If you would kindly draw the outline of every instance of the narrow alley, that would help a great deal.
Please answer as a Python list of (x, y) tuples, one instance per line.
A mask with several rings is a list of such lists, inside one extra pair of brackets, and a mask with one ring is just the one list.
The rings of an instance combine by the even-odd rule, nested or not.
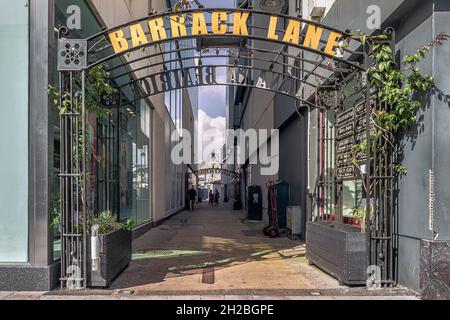
[(229, 295), (250, 296), (254, 295), (279, 296), (340, 296), (351, 295), (356, 296), (375, 295), (410, 294), (397, 290), (393, 291), (369, 292), (365, 289), (350, 288), (339, 285), (338, 281), (313, 266), (309, 266), (305, 254), (305, 245), (299, 241), (293, 241), (286, 237), (271, 239), (264, 236), (262, 222), (246, 221), (243, 213), (230, 210), (229, 206), (211, 207), (204, 203), (193, 212), (183, 212), (135, 241), (133, 247), (133, 260), (129, 267), (113, 284), (112, 288), (118, 292), (131, 292), (134, 296), (163, 295)]
[(413, 292), (401, 288), (377, 290), (369, 290), (359, 287), (352, 288), (339, 285), (338, 281), (313, 266), (309, 266), (305, 254), (305, 246), (303, 242), (293, 241), (286, 237), (271, 239), (263, 236), (263, 222), (247, 221), (241, 211), (233, 211), (226, 205), (211, 207), (204, 202), (193, 212), (182, 212), (142, 236), (133, 242), (133, 259), (130, 265), (113, 283), (111, 288), (103, 290), (34, 292), (12, 292), (0, 294), (0, 299), (13, 300), (94, 300), (169, 300), (173, 299), (194, 300), (216, 299), (253, 300), (271, 300), (288, 299), (292, 300), (329, 299), (342, 300), (375, 299), (410, 300), (417, 299)]

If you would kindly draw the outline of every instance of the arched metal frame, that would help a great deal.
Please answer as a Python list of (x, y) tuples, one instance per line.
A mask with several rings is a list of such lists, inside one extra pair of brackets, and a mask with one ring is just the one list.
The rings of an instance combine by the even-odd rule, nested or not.
[[(60, 76), (60, 104), (68, 106), (61, 116), (61, 218), (62, 249), (61, 286), (72, 289), (82, 289), (87, 287), (87, 258), (86, 254), (87, 232), (86, 227), (80, 226), (79, 221), (87, 216), (86, 199), (87, 172), (86, 165), (86, 119), (87, 115), (85, 103), (86, 79), (88, 70), (96, 66), (110, 62), (115, 59), (129, 55), (120, 65), (106, 67), (111, 72), (123, 68), (127, 70), (110, 77), (112, 82), (122, 82), (128, 76), (130, 80), (117, 87), (138, 87), (141, 94), (133, 101), (127, 101), (128, 104), (174, 89), (207, 85), (224, 85), (253, 88), (289, 96), (299, 102), (300, 106), (320, 109), (319, 118), (323, 116), (327, 109), (333, 108), (339, 115), (340, 102), (336, 93), (327, 104), (320, 94), (334, 92), (356, 78), (361, 82), (361, 90), (366, 90), (366, 95), (370, 95), (370, 89), (363, 79), (368, 66), (368, 48), (350, 34), (319, 23), (285, 15), (245, 9), (215, 8), (203, 8), (175, 12), (169, 11), (129, 22), (119, 26), (105, 30), (86, 39), (66, 39), (68, 29), (60, 28), (58, 51), (58, 69)], [(347, 45), (340, 47), (342, 57), (332, 56), (322, 51), (256, 35), (256, 33), (269, 32), (267, 27), (248, 25), (249, 35), (234, 35), (230, 33), (220, 36), (212, 34), (178, 37), (152, 42), (115, 54), (108, 39), (108, 34), (126, 27), (152, 19), (176, 14), (189, 15), (197, 12), (210, 13), (214, 11), (223, 11), (228, 13), (243, 12), (267, 18), (275, 16), (282, 20), (292, 20), (322, 28), (327, 32), (336, 32), (342, 35), (341, 41)], [(144, 82), (150, 77), (166, 77), (168, 73), (189, 73), (193, 68), (200, 72), (217, 67), (235, 71), (234, 77), (224, 82), (211, 82), (188, 85), (181, 80), (179, 87), (171, 85), (151, 93)], [(205, 47), (178, 47), (174, 50), (163, 50), (161, 46), (171, 42), (177, 42), (188, 39), (205, 40), (216, 40), (216, 44), (206, 47), (214, 50), (218, 46), (216, 55), (203, 52)], [(335, 176), (330, 179), (322, 172), (318, 172), (319, 180), (316, 197), (318, 209), (328, 196), (324, 190), (333, 190), (333, 186), (339, 185), (343, 181)], [(374, 245), (375, 251), (370, 249), (371, 254), (367, 262), (379, 262), (377, 256), (378, 248), (392, 246), (392, 237), (388, 242), (385, 230), (391, 226), (384, 226), (383, 232), (376, 233), (368, 240), (369, 246)], [(248, 72), (255, 72), (280, 79), (274, 86), (260, 85), (248, 81)], [(170, 69), (168, 65), (177, 62), (182, 66), (183, 62), (193, 57), (183, 57), (181, 53), (189, 53), (202, 62), (197, 67)], [(306, 86), (315, 91), (318, 98), (314, 101), (304, 98), (300, 93)], [(217, 40), (224, 37), (235, 40), (240, 45), (225, 49)], [(229, 63), (219, 65), (203, 63), (213, 58), (228, 59)], [(137, 79), (134, 75), (135, 71), (158, 70), (148, 76)], [(281, 48), (274, 50), (257, 47), (260, 42), (275, 44)], [(152, 58), (158, 61), (145, 66), (135, 67), (136, 63)], [(239, 181), (239, 174), (228, 170), (217, 169), (220, 173), (232, 176)], [(164, 55), (176, 53), (180, 59), (166, 60)], [(327, 139), (323, 133), (318, 139), (319, 144), (327, 145)], [(131, 54), (141, 50), (142, 56), (132, 58)], [(288, 48), (298, 49), (298, 54), (292, 54)], [(372, 167), (372, 158), (368, 156), (368, 168)], [(146, 52), (149, 47), (157, 48), (156, 52)], [(370, 102), (368, 98), (365, 105), (366, 110), (370, 109)], [(268, 64), (267, 70), (255, 64)], [(387, 208), (379, 218), (386, 219)], [(283, 89), (288, 85), (293, 88), (291, 92)], [(368, 181), (377, 180), (372, 176), (367, 176)], [(282, 33), (286, 30), (276, 29), (276, 33)], [(201, 174), (206, 171), (199, 170), (194, 174)], [(305, 57), (304, 52), (314, 57)], [(321, 38), (320, 45), (326, 44)], [(120, 102), (116, 107), (124, 106)], [(379, 197), (386, 196), (380, 192)]]
[(225, 169), (212, 167), (213, 168), (207, 168), (194, 171), (189, 175), (193, 175), (198, 176), (207, 175), (215, 175), (219, 174), (231, 177), (237, 181), (240, 179), (240, 173)]

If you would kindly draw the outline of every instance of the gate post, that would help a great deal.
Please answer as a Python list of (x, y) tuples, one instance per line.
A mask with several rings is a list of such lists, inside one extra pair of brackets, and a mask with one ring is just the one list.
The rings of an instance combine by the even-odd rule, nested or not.
[(87, 40), (65, 39), (61, 37), (69, 34), (66, 26), (59, 29), (58, 52), (59, 94), (59, 109), (61, 137), (60, 148), (60, 176), (61, 216), (61, 276), (60, 280), (62, 289), (76, 290), (87, 289), (87, 257), (86, 248), (87, 240), (86, 219), (87, 215), (86, 204), (86, 187), (87, 183), (86, 168), (86, 88)]

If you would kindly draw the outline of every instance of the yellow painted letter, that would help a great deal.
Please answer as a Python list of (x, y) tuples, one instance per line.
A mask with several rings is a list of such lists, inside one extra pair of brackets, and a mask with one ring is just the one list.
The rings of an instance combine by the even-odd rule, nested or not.
[(170, 20), (172, 35), (174, 37), (183, 37), (187, 36), (187, 30), (185, 24), (185, 19), (183, 15), (172, 15), (171, 17), (170, 15)]
[(148, 44), (148, 40), (142, 27), (140, 24), (135, 24), (130, 26), (130, 32), (132, 41), (132, 45), (133, 47), (137, 47), (143, 45)]
[(241, 35), (248, 36), (248, 34), (247, 21), (249, 17), (249, 13), (247, 12), (242, 13), (240, 12), (235, 12), (234, 15), (234, 27), (233, 34), (236, 35)]
[(167, 39), (167, 36), (164, 25), (164, 21), (162, 17), (158, 18), (157, 18), (150, 20), (148, 22), (153, 41), (156, 41), (163, 40)]
[(114, 32), (109, 33), (109, 38), (111, 42), (111, 44), (115, 52), (115, 53), (119, 53), (125, 51), (129, 49), (129, 46), (127, 41), (124, 37), (124, 31), (121, 29)]
[(338, 41), (342, 36), (342, 34), (334, 32), (331, 32), (325, 49), (325, 53), (334, 56), (336, 55), (335, 47), (339, 44), (339, 41)]
[(321, 38), (323, 31), (324, 30), (320, 27), (316, 27), (312, 25), (309, 25), (306, 33), (304, 42), (303, 46), (311, 48), (314, 49), (318, 49)]
[(225, 12), (213, 12), (212, 15), (212, 32), (215, 34), (226, 34), (227, 30), (227, 24), (226, 26), (227, 18), (227, 13)]
[(193, 13), (192, 32), (193, 36), (194, 35), (208, 34), (204, 13), (200, 12), (196, 12), (198, 13)]
[(275, 40), (278, 40), (279, 38), (277, 34), (276, 35), (276, 30), (277, 26), (278, 18), (277, 16), (271, 16), (269, 26), (267, 38)]
[(298, 45), (300, 41), (300, 35), (301, 25), (300, 21), (290, 20), (283, 39), (283, 42), (289, 42)]

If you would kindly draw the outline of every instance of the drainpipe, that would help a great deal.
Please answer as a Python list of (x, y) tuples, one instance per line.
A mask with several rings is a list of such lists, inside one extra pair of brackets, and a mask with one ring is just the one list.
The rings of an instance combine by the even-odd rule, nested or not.
[(311, 192), (311, 142), (311, 107), (312, 106), (308, 105), (308, 115), (307, 134), (307, 191), (309, 195)]

